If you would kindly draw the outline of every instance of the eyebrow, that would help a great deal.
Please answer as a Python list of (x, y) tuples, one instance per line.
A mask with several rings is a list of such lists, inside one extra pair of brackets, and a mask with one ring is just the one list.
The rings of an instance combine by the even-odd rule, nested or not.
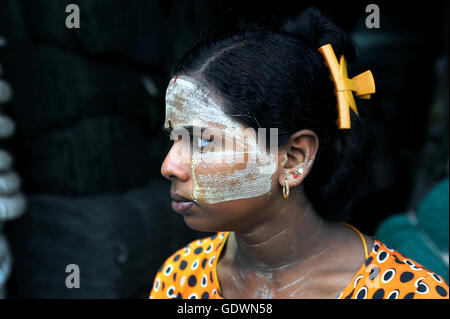
[[(167, 127), (163, 124), (161, 127), (161, 128), (165, 135), (170, 136), (173, 130), (172, 126)], [(185, 126), (181, 129), (184, 129), (188, 131), (190, 136), (194, 135), (193, 134), (194, 126)], [(201, 128), (201, 133), (203, 133), (206, 128)]]

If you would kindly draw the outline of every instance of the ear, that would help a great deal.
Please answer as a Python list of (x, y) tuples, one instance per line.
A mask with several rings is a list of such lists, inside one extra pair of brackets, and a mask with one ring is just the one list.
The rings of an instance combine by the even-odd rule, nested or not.
[(282, 187), (284, 187), (287, 179), (290, 188), (293, 188), (301, 184), (304, 179), (308, 174), (312, 166), (319, 147), (319, 140), (316, 134), (312, 130), (304, 129), (293, 134), (288, 142), (283, 148), (283, 150), (280, 155), (282, 159), (280, 163), (282, 165), (279, 177), (279, 182)]

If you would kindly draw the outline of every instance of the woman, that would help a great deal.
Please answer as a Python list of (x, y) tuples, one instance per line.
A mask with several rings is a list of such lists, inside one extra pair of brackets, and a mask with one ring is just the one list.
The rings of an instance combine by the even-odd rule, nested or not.
[[(252, 28), (231, 34), (214, 36), (198, 42), (186, 52), (174, 69), (166, 94), (166, 114), (165, 127), (175, 141), (161, 168), (162, 175), (171, 181), (172, 209), (182, 214), (187, 225), (198, 231), (219, 232), (214, 236), (193, 242), (173, 254), (161, 267), (149, 298), (437, 298), (448, 297), (448, 287), (442, 278), (372, 238), (362, 234), (353, 226), (339, 222), (350, 209), (359, 183), (367, 174), (372, 142), (353, 100), (353, 94), (362, 96), (374, 93), (374, 83), (369, 71), (349, 81), (345, 61), (336, 59), (344, 54), (346, 62), (354, 62), (356, 53), (348, 35), (315, 9), (309, 9), (277, 31), (262, 28)], [(278, 147), (267, 146), (264, 140), (274, 142)]]

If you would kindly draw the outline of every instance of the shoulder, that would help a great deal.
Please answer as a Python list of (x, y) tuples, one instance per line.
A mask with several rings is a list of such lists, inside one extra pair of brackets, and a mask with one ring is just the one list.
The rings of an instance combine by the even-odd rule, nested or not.
[(349, 286), (351, 288), (350, 298), (399, 299), (434, 299), (449, 298), (448, 291), (448, 286), (442, 277), (411, 259), (404, 256), (397, 251), (376, 240), (365, 264)]
[(214, 292), (215, 284), (215, 261), (225, 240), (226, 233), (221, 232), (212, 236), (197, 240), (191, 242), (171, 255), (161, 266), (156, 275), (150, 296), (150, 298), (201, 298), (206, 296), (205, 291), (209, 295)]

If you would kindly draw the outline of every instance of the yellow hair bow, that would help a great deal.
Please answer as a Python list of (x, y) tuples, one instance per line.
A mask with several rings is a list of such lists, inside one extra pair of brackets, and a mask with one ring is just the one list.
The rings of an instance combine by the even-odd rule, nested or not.
[(351, 107), (356, 114), (359, 115), (353, 95), (352, 91), (355, 92), (357, 97), (364, 99), (370, 99), (371, 94), (375, 93), (375, 84), (373, 76), (370, 70), (364, 72), (350, 79), (348, 77), (346, 60), (342, 54), (340, 58), (340, 62), (339, 64), (331, 44), (326, 44), (319, 48), (319, 50), (324, 57), (326, 64), (330, 71), (332, 79), (335, 85), (335, 93), (337, 97), (338, 118), (337, 123), (340, 129), (350, 129), (351, 127), (349, 106)]

